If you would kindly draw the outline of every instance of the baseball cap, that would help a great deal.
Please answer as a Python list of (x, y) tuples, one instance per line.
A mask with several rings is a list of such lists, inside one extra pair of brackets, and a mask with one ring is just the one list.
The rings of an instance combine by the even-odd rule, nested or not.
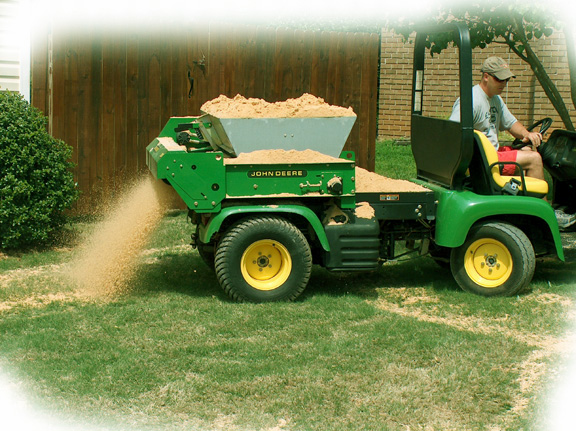
[(505, 60), (500, 57), (493, 56), (486, 59), (482, 66), (481, 71), (493, 75), (500, 80), (504, 80), (517, 77), (510, 71), (509, 66)]

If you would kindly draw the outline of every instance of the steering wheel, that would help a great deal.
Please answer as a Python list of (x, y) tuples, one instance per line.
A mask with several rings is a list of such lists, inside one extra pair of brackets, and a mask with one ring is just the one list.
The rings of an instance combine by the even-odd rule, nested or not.
[[(543, 136), (553, 123), (553, 119), (546, 117), (533, 124), (529, 127), (527, 129), (529, 132), (533, 130), (540, 125), (539, 133)], [(511, 146), (514, 150), (518, 150), (526, 146), (531, 145), (531, 141), (524, 142), (520, 139), (516, 138), (513, 142)]]

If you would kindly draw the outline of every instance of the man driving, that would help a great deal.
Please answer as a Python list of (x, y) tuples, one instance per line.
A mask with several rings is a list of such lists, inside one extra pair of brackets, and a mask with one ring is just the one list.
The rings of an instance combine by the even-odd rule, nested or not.
[[(482, 75), (479, 83), (472, 88), (473, 115), (473, 127), (486, 135), (497, 151), (499, 162), (514, 162), (520, 165), (527, 176), (544, 180), (544, 169), (541, 156), (536, 150), (542, 142), (542, 137), (540, 133), (528, 131), (510, 112), (500, 95), (506, 87), (510, 79), (515, 77), (506, 61), (500, 57), (493, 56), (486, 59), (481, 68)], [(531, 144), (520, 150), (514, 150), (510, 147), (500, 146), (498, 139), (498, 133), (505, 130), (515, 138)], [(567, 214), (560, 210), (556, 210), (556, 215), (560, 227), (564, 228), (576, 223), (576, 214)], [(450, 120), (460, 122), (460, 98), (454, 103)], [(502, 175), (514, 175), (517, 166), (510, 164), (502, 166)]]

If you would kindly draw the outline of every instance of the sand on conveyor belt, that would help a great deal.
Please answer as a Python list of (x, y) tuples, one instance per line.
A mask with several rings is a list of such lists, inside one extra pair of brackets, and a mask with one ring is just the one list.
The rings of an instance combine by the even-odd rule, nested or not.
[(93, 232), (81, 247), (79, 257), (72, 263), (69, 274), (79, 289), (79, 294), (90, 297), (111, 297), (130, 292), (130, 282), (136, 273), (138, 257), (153, 232), (170, 206), (173, 196), (169, 186), (148, 176), (146, 176), (119, 197), (118, 202), (101, 222), (97, 224)]
[(204, 103), (201, 107), (201, 111), (218, 118), (311, 118), (318, 117), (322, 118), (331, 117), (340, 117), (357, 116), (351, 107), (347, 108), (331, 105), (325, 102), (322, 98), (306, 93), (297, 98), (287, 100), (273, 103), (257, 98), (247, 98), (238, 94), (233, 99), (223, 95)]

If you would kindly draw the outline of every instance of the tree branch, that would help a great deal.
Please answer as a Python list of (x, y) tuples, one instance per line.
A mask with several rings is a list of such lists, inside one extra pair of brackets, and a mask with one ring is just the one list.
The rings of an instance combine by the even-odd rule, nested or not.
[(573, 32), (570, 23), (566, 23), (564, 27), (564, 31), (566, 42), (570, 81), (571, 91), (571, 95), (572, 103), (576, 109), (576, 49), (575, 45), (576, 41), (576, 36)]
[(517, 30), (515, 34), (524, 47), (526, 54), (526, 61), (530, 66), (535, 75), (552, 104), (559, 115), (563, 123), (567, 130), (574, 131), (574, 126), (562, 97), (557, 88), (547, 73), (544, 67), (529, 43), (524, 30), (523, 23), (516, 18), (513, 19)]

